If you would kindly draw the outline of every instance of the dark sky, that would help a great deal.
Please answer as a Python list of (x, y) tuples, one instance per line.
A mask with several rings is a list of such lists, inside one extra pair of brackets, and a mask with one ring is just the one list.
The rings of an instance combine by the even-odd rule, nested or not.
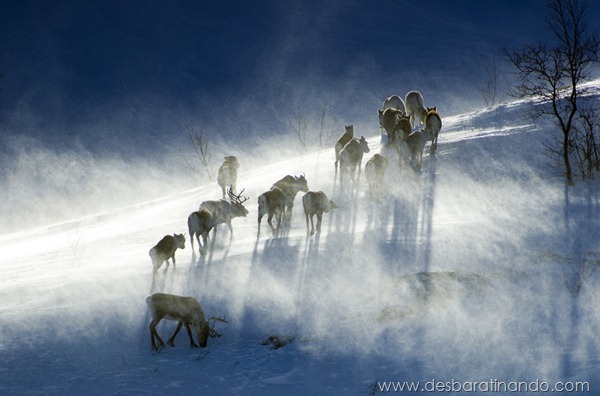
[[(23, 132), (55, 145), (74, 138), (84, 145), (107, 150), (118, 149), (116, 141), (143, 146), (182, 129), (183, 124), (205, 123), (225, 135), (237, 136), (243, 133), (276, 133), (262, 130), (283, 127), (276, 114), (327, 100), (344, 121), (353, 116), (369, 117), (387, 96), (418, 89), (449, 114), (468, 108), (475, 84), (492, 59), (502, 59), (502, 49), (544, 37), (545, 10), (539, 0), (323, 1), (47, 1), (7, 0), (0, 2), (0, 73), (0, 127), (4, 136)], [(600, 20), (599, 4), (593, 4), (590, 20)]]

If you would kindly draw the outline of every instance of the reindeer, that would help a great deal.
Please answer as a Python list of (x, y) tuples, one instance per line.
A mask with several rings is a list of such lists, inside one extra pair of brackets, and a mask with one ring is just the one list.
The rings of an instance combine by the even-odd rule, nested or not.
[(360, 177), (361, 169), (361, 165), (363, 154), (370, 151), (368, 144), (363, 135), (360, 139), (354, 138), (349, 142), (345, 146), (340, 153), (340, 189), (342, 188), (343, 180), (348, 172), (350, 173), (350, 178), (354, 183), (356, 169), (358, 166), (358, 177)]
[[(197, 348), (198, 346), (194, 341), (192, 334), (192, 328), (197, 338), (201, 348), (206, 348), (208, 337), (219, 337), (222, 335), (214, 330), (214, 326), (217, 320), (228, 324), (225, 317), (212, 317), (207, 320), (203, 311), (198, 301), (191, 297), (186, 297), (162, 293), (155, 293), (146, 298), (146, 302), (149, 308), (152, 318), (150, 325), (151, 344), (153, 350), (158, 350), (158, 347), (163, 347), (164, 343), (157, 331), (156, 327), (163, 318), (178, 321), (177, 328), (167, 342), (170, 346), (174, 346), (174, 339), (184, 324), (190, 340), (190, 348)], [(213, 320), (212, 328), (209, 324), (210, 320)]]
[[(190, 214), (188, 218), (188, 226), (192, 247), (192, 251), (194, 251), (194, 236), (199, 244), (199, 251), (201, 255), (205, 254), (208, 247), (209, 232), (218, 224), (227, 223), (230, 228), (231, 234), (230, 241), (233, 236), (233, 231), (230, 224), (232, 219), (236, 217), (245, 217), (249, 212), (241, 205), (250, 198), (244, 196), (244, 200), (240, 199), (241, 193), (235, 196), (232, 192), (231, 195), (233, 201), (225, 212), (222, 211), (212, 212), (206, 209), (201, 209)], [(203, 239), (203, 243), (201, 245), (199, 238), (201, 235)]]
[[(272, 189), (262, 194), (258, 198), (258, 232), (260, 235), (260, 230), (262, 217), (266, 214), (268, 215), (267, 220), (272, 232), (276, 235), (280, 229), (285, 209), (285, 205), (286, 199), (285, 194), (279, 187), (273, 187)], [(274, 216), (277, 222), (277, 226), (273, 227), (272, 220)]]
[(298, 176), (294, 176), (288, 175), (283, 178), (272, 185), (271, 189), (276, 187), (280, 189), (284, 193), (285, 199), (285, 208), (283, 214), (287, 220), (291, 219), (292, 212), (294, 199), (299, 191), (306, 192), (309, 190), (306, 179), (304, 175)]
[(416, 91), (411, 91), (406, 94), (405, 103), (407, 112), (410, 119), (411, 128), (415, 128), (415, 119), (417, 119), (421, 125), (423, 124), (427, 113), (424, 103), (423, 97), (420, 92)]
[(387, 145), (397, 145), (406, 140), (408, 136), (411, 132), (411, 127), (410, 123), (409, 118), (405, 116), (401, 116), (398, 120), (393, 130), (391, 135), (389, 136)]
[[(213, 229), (216, 224), (216, 217), (207, 210), (200, 210), (191, 213), (188, 217), (188, 228), (192, 247), (192, 251), (194, 254), (194, 236), (199, 244), (199, 251), (201, 255), (205, 254), (208, 247), (208, 234)], [(202, 236), (203, 240), (202, 245), (200, 242), (199, 237)]]
[(236, 156), (227, 156), (223, 158), (226, 159), (225, 160), (218, 170), (218, 176), (217, 181), (222, 190), (223, 200), (226, 196), (226, 187), (229, 186), (232, 192), (236, 192), (237, 172), (240, 165), (238, 160)]
[(375, 154), (372, 158), (368, 160), (365, 166), (365, 176), (368, 183), (369, 191), (371, 197), (374, 198), (379, 199), (380, 194), (382, 189), (382, 184), (385, 172), (387, 168), (389, 162), (387, 158), (379, 154)]
[[(311, 235), (315, 234), (315, 228), (313, 218), (315, 214), (317, 217), (316, 233), (320, 233), (323, 213), (327, 213), (334, 209), (338, 208), (338, 207), (333, 200), (329, 200), (326, 194), (321, 191), (316, 192), (312, 191), (308, 191), (302, 198), (303, 206), (306, 219), (307, 229), (307, 233)], [(309, 216), (310, 218), (311, 227), (309, 230)]]
[(165, 261), (166, 265), (164, 271), (167, 271), (169, 264), (169, 257), (172, 261), (175, 270), (176, 266), (175, 253), (177, 249), (185, 249), (185, 236), (182, 234), (165, 235), (155, 246), (150, 249), (149, 253), (153, 266), (153, 273), (156, 273)]
[(432, 141), (430, 151), (434, 155), (437, 149), (438, 136), (442, 126), (441, 118), (435, 106), (431, 108), (427, 108), (428, 112), (425, 118), (425, 129), (432, 133)]
[(413, 167), (416, 171), (420, 171), (422, 166), (422, 156), (424, 148), (426, 142), (433, 139), (433, 131), (425, 129), (421, 129), (410, 134), (406, 140), (409, 149), (410, 157), (410, 162)]
[(382, 110), (378, 110), (378, 114), (379, 122), (380, 127), (384, 129), (387, 135), (388, 145), (392, 138), (393, 132), (399, 122), (401, 118), (405, 116), (404, 112), (394, 108), (389, 108)]
[(406, 114), (405, 105), (403, 100), (397, 95), (393, 95), (388, 98), (384, 101), (383, 108), (384, 110), (390, 108), (391, 108), (399, 110), (404, 114)]
[(345, 125), (345, 132), (335, 144), (335, 171), (337, 176), (339, 157), (339, 153), (343, 148), (354, 136), (354, 129), (353, 125)]
[(243, 189), (238, 195), (234, 194), (233, 187), (230, 187), (227, 191), (230, 201), (224, 199), (218, 200), (211, 200), (202, 202), (199, 207), (199, 210), (205, 210), (209, 212), (219, 220), (215, 225), (215, 230), (214, 234), (216, 235), (216, 226), (222, 223), (226, 223), (230, 232), (230, 241), (233, 237), (232, 219), (236, 217), (245, 217), (249, 212), (243, 205), (250, 197), (241, 197), (245, 189)]

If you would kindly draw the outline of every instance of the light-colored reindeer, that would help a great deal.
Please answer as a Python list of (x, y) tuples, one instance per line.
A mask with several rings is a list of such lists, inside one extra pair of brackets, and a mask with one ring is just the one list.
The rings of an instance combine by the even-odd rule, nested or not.
[[(330, 200), (324, 192), (320, 191), (317, 192), (313, 191), (308, 191), (302, 198), (303, 206), (306, 219), (307, 229), (307, 233), (311, 235), (315, 234), (315, 229), (313, 217), (317, 215), (317, 221), (316, 232), (320, 234), (323, 213), (327, 213), (334, 209), (338, 208), (337, 204), (332, 200)], [(309, 217), (311, 226), (309, 229)]]
[(352, 182), (354, 182), (356, 170), (358, 167), (358, 177), (360, 177), (361, 171), (361, 164), (364, 153), (368, 153), (370, 150), (367, 142), (363, 135), (360, 139), (354, 138), (349, 142), (345, 146), (340, 153), (340, 189), (343, 189), (343, 182), (349, 175)]
[(383, 110), (390, 108), (399, 110), (404, 114), (406, 114), (405, 104), (401, 97), (397, 95), (392, 95), (384, 101), (383, 106)]
[(225, 156), (225, 160), (218, 170), (218, 175), (217, 179), (218, 183), (222, 190), (223, 199), (227, 198), (226, 197), (226, 189), (228, 185), (232, 192), (236, 193), (237, 174), (240, 164), (236, 156)]
[(230, 201), (224, 199), (203, 201), (199, 206), (199, 210), (205, 210), (211, 213), (218, 221), (215, 225), (215, 229), (214, 233), (216, 236), (216, 228), (219, 224), (224, 223), (228, 226), (230, 233), (230, 239), (233, 239), (233, 234), (232, 219), (238, 217), (244, 217), (250, 212), (242, 205), (250, 198), (246, 197), (241, 197), (244, 191), (244, 188), (239, 194), (235, 194), (231, 186), (227, 191)]
[(416, 91), (411, 91), (406, 94), (405, 101), (407, 114), (410, 119), (411, 128), (415, 128), (415, 118), (420, 124), (424, 123), (427, 110), (424, 105), (423, 97), (420, 92)]
[[(203, 209), (191, 213), (188, 217), (188, 227), (193, 253), (194, 251), (194, 236), (199, 246), (199, 251), (201, 255), (205, 254), (208, 247), (209, 233), (216, 225), (224, 223), (231, 224), (231, 220), (236, 217), (244, 217), (248, 214), (248, 210), (243, 206), (243, 202), (247, 201), (249, 197), (240, 198), (243, 191), (237, 195), (231, 193), (232, 201), (226, 211), (213, 212)], [(200, 243), (200, 235), (203, 239), (203, 244)], [(232, 228), (230, 228), (232, 238), (233, 234)]]
[[(227, 322), (225, 317), (212, 317), (207, 320), (205, 315), (198, 301), (194, 298), (162, 293), (155, 293), (146, 298), (146, 302), (150, 311), (152, 319), (149, 326), (150, 330), (152, 349), (157, 350), (165, 344), (157, 332), (156, 327), (163, 318), (170, 320), (178, 321), (177, 328), (167, 342), (170, 346), (174, 346), (174, 339), (184, 324), (190, 340), (190, 347), (195, 348), (199, 346), (193, 340), (192, 331), (195, 333), (201, 348), (207, 347), (208, 337), (220, 337), (221, 335), (214, 330), (215, 321)], [(210, 320), (214, 320), (212, 327), (208, 324)]]
[(176, 267), (175, 253), (177, 249), (185, 249), (185, 236), (182, 234), (165, 235), (155, 246), (150, 249), (149, 253), (153, 266), (153, 273), (156, 273), (165, 261), (166, 263), (165, 271), (167, 271), (169, 264), (169, 259), (172, 259), (174, 270)]

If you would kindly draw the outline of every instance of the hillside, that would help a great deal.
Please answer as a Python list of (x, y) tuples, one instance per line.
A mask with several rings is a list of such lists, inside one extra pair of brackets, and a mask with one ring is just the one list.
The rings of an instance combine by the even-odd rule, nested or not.
[[(592, 390), (600, 388), (600, 353), (597, 342), (599, 292), (594, 268), (600, 261), (600, 185), (593, 180), (566, 190), (562, 178), (550, 176), (540, 146), (551, 125), (532, 125), (525, 116), (527, 102), (516, 102), (481, 111), (444, 118), (438, 153), (432, 157), (425, 148), (423, 173), (390, 168), (383, 201), (375, 204), (368, 196), (363, 174), (354, 196), (343, 195), (334, 183), (334, 149), (313, 152), (283, 161), (242, 169), (237, 181), (249, 197), (247, 217), (233, 220), (234, 240), (222, 225), (207, 257), (194, 257), (189, 244), (176, 254), (178, 267), (153, 277), (148, 251), (163, 235), (187, 231), (186, 218), (203, 200), (219, 198), (220, 190), (216, 183), (169, 195), (165, 198), (38, 228), (0, 236), (0, 364), (2, 394), (244, 394), (277, 395), (338, 394), (361, 395), (377, 391), (377, 381), (547, 381), (589, 381)], [(155, 353), (150, 350), (146, 296), (157, 291), (197, 297), (208, 315), (227, 315), (230, 324), (217, 324), (224, 336), (210, 340), (206, 350), (190, 350), (185, 332), (179, 333), (175, 346)], [(324, 217), (322, 236), (307, 238), (299, 193), (288, 233), (275, 238), (264, 222), (258, 235), (256, 197), (286, 174), (305, 174), (311, 190), (324, 190), (340, 207)], [(363, 162), (382, 149), (377, 129), (365, 131), (371, 150)], [(290, 343), (278, 349), (260, 343), (273, 336)], [(175, 322), (163, 321), (158, 331), (165, 336), (174, 329)], [(584, 280), (580, 292), (573, 292), (578, 280)]]

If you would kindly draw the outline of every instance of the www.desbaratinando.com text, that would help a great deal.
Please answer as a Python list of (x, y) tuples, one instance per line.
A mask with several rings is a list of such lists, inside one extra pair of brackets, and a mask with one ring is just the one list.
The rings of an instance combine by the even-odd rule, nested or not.
[(456, 381), (456, 380), (444, 381), (432, 380), (425, 382), (397, 381), (378, 381), (377, 385), (379, 392), (427, 392), (431, 393), (440, 392), (478, 392), (501, 393), (511, 392), (518, 393), (543, 393), (548, 392), (563, 393), (590, 392), (590, 386), (588, 381), (568, 381), (566, 382), (558, 381), (552, 384), (546, 381), (537, 380), (528, 382), (524, 381), (501, 381), (496, 379), (492, 379), (488, 381)]

